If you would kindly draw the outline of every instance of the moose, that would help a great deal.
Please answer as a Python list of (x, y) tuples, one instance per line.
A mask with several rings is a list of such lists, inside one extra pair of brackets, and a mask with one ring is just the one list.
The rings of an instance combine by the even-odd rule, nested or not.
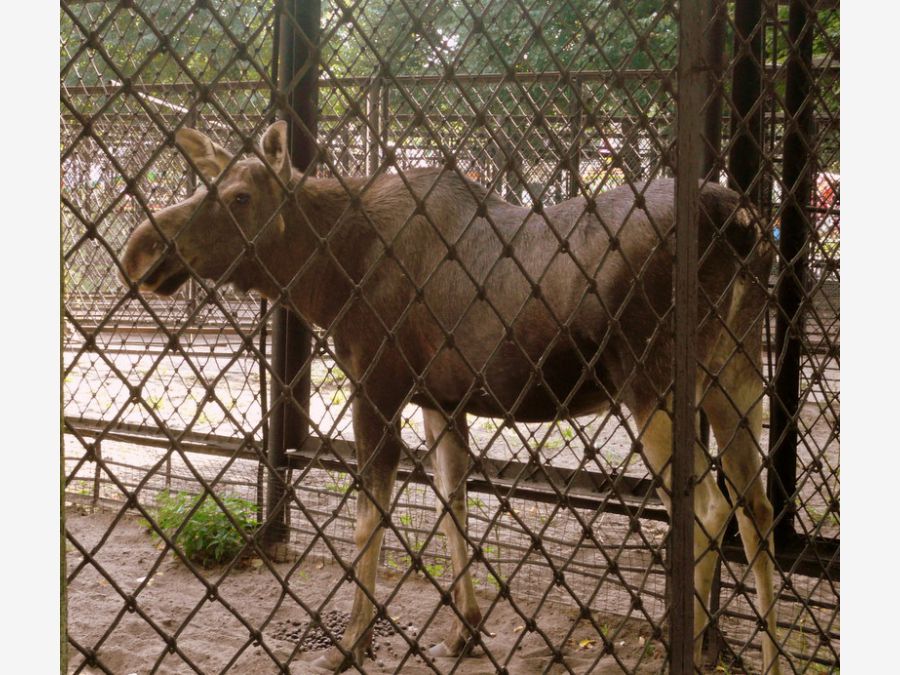
[[(359, 471), (355, 535), (355, 596), (345, 637), (314, 662), (317, 667), (334, 673), (363, 662), (373, 631), (376, 569), (401, 451), (400, 410), (410, 402), (421, 407), (438, 496), (438, 522), (448, 544), (454, 571), (452, 628), (428, 657), (459, 657), (485, 628), (468, 567), (466, 479), (476, 459), (469, 447), (466, 414), (526, 422), (547, 422), (627, 406), (642, 457), (660, 482), (659, 494), (667, 507), (672, 447), (674, 181), (662, 178), (549, 205), (513, 206), (451, 167), (429, 168), (365, 178), (311, 178), (292, 167), (286, 121), (277, 121), (264, 131), (257, 149), (239, 159), (196, 130), (182, 128), (174, 135), (177, 146), (205, 180), (188, 199), (153, 213), (131, 233), (121, 258), (122, 277), (132, 290), (169, 296), (193, 276), (279, 301), (313, 325), (330, 330), (337, 360), (354, 384), (352, 415)], [(766, 283), (775, 253), (756, 209), (726, 187), (703, 183), (699, 191), (698, 406), (709, 418), (747, 557), (755, 576), (766, 673), (778, 674), (773, 570), (772, 511), (760, 474), (763, 383), (760, 366)], [(733, 510), (711, 473), (709, 451), (695, 448), (695, 638), (706, 628), (712, 578), (723, 533)], [(696, 639), (695, 661), (702, 656)]]

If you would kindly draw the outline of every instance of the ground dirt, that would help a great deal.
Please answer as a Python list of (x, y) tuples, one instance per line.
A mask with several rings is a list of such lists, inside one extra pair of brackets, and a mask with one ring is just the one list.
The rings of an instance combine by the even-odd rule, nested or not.
[[(239, 569), (217, 568), (201, 572), (208, 582), (217, 586), (217, 599), (209, 601), (207, 588), (185, 564), (164, 552), (130, 512), (114, 523), (117, 513), (71, 505), (66, 510), (66, 523), (71, 539), (67, 542), (68, 590), (69, 673), (161, 673), (278, 673), (280, 662), (293, 674), (314, 673), (308, 662), (322, 652), (297, 652), (297, 628), (306, 626), (310, 616), (300, 603), (333, 617), (350, 611), (353, 584), (343, 581), (343, 569), (332, 561), (309, 558), (298, 564), (280, 563), (270, 568), (258, 559), (251, 559)], [(595, 614), (592, 621), (608, 636), (613, 651), (605, 649), (597, 628), (563, 607), (527, 601), (498, 600), (488, 615), (488, 628), (496, 635), (485, 639), (486, 649), (462, 659), (437, 659), (430, 665), (411, 654), (410, 643), (427, 647), (442, 639), (451, 626), (451, 610), (440, 606), (440, 592), (425, 579), (380, 571), (376, 595), (383, 602), (399, 630), (378, 630), (377, 651), (364, 665), (364, 673), (428, 673), (493, 674), (503, 667), (512, 675), (539, 673), (658, 673), (664, 671), (662, 643), (651, 640), (647, 623)], [(496, 600), (495, 593), (478, 591), (480, 607), (487, 608)], [(541, 633), (526, 630), (524, 617), (535, 616)], [(551, 645), (562, 645), (563, 663), (553, 663)], [(85, 650), (95, 651), (97, 664), (87, 664)], [(250, 630), (262, 631), (262, 643), (254, 644)], [(93, 564), (85, 564), (80, 548), (92, 553)], [(134, 611), (128, 611), (128, 597), (134, 595)], [(169, 652), (166, 639), (174, 639), (175, 651)], [(279, 578), (285, 580), (292, 594), (286, 594)]]

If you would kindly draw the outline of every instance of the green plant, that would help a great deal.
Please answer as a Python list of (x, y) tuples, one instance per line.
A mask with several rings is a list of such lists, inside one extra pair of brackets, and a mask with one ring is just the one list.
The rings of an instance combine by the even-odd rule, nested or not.
[[(157, 497), (154, 518), (157, 524), (167, 535), (175, 537), (174, 542), (184, 553), (187, 558), (204, 566), (210, 566), (230, 561), (238, 554), (244, 545), (244, 538), (219, 505), (207, 493), (201, 496), (180, 492), (174, 494), (164, 490)], [(234, 520), (247, 535), (252, 534), (258, 527), (256, 504), (234, 496), (221, 496), (220, 501)], [(199, 500), (199, 507), (191, 514), (192, 510)]]
[(494, 588), (499, 589), (502, 582), (506, 581), (503, 575), (497, 576), (492, 572), (488, 570), (486, 578), (487, 580)]
[(563, 447), (564, 441), (558, 438), (546, 438), (542, 443), (535, 447), (535, 449), (555, 450)]
[(484, 501), (479, 498), (475, 497), (467, 497), (467, 506), (469, 509), (476, 508), (480, 510), (484, 510), (486, 505)]
[(88, 496), (92, 494), (92, 486), (90, 481), (80, 479), (72, 482), (67, 491), (83, 496)]
[(445, 569), (445, 565), (436, 562), (434, 563), (423, 563), (422, 567), (431, 577), (435, 578), (440, 577), (443, 573)]
[(164, 398), (160, 396), (154, 396), (152, 395), (147, 397), (146, 402), (152, 409), (157, 411), (161, 410), (164, 402)]
[(350, 477), (339, 472), (332, 472), (328, 471), (329, 480), (324, 483), (324, 488), (328, 491), (340, 494), (344, 494), (352, 487), (352, 481)]
[(813, 525), (817, 526), (824, 522), (831, 525), (836, 526), (840, 525), (839, 514), (827, 506), (823, 509), (815, 506), (808, 502), (804, 503), (800, 498), (796, 498), (795, 504), (798, 511), (805, 510)]

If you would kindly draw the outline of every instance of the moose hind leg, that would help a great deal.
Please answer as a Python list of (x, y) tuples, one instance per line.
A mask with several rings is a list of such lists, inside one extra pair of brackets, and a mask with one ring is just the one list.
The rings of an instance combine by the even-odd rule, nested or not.
[(763, 384), (756, 367), (745, 356), (736, 356), (725, 367), (708, 393), (703, 405), (716, 438), (728, 489), (734, 504), (746, 557), (752, 567), (757, 589), (757, 608), (767, 627), (762, 638), (764, 672), (768, 675), (778, 675), (780, 671), (776, 641), (776, 615), (773, 583), (774, 561), (774, 546), (772, 534), (773, 513), (761, 474), (762, 452), (759, 442), (762, 426), (762, 408)]
[[(730, 512), (729, 506), (710, 471), (706, 452), (696, 443), (694, 453), (694, 472), (698, 479), (694, 491), (694, 511), (695, 515), (693, 539), (694, 567), (694, 662), (699, 667), (702, 659), (702, 635), (708, 624), (709, 615), (708, 610), (712, 581), (725, 526)], [(653, 472), (662, 475), (666, 491), (671, 490), (672, 418), (667, 411), (659, 409), (647, 416), (635, 415), (640, 427), (643, 431), (641, 438), (647, 460)], [(671, 513), (671, 502), (666, 493), (661, 498)]]
[(473, 582), (469, 569), (469, 557), (466, 538), (467, 524), (467, 501), (466, 482), (470, 461), (467, 445), (467, 429), (465, 414), (456, 415), (454, 426), (448, 425), (446, 416), (435, 410), (423, 409), (426, 435), (429, 447), (434, 447), (433, 463), (437, 488), (446, 505), (439, 500), (436, 507), (438, 524), (445, 536), (451, 555), (454, 577), (452, 592), (456, 609), (465, 621), (455, 615), (453, 628), (443, 641), (433, 646), (430, 651), (431, 656), (458, 656), (470, 643), (471, 631), (480, 625), (482, 617), (475, 595)]

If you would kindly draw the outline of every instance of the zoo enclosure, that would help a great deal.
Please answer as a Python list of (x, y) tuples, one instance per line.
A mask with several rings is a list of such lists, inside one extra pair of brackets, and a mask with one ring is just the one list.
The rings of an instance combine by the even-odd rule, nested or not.
[[(92, 502), (106, 497), (133, 505), (178, 482), (178, 465), (207, 491), (227, 483), (224, 472), (242, 459), (259, 463), (243, 486), (261, 507), (267, 495), (272, 513), (286, 484), (277, 477), (284, 468), (326, 485), (333, 471), (354, 471), (345, 419), (332, 409), (346, 386), (320, 333), (309, 360), (303, 326), (277, 309), (218, 290), (210, 295), (196, 281), (175, 304), (138, 298), (119, 286), (114, 261), (128, 233), (148, 210), (170, 203), (196, 184), (166, 140), (175, 126), (195, 126), (232, 148), (259, 131), (284, 103), (276, 94), (288, 92), (295, 132), (295, 164), (313, 160), (318, 174), (363, 174), (454, 161), (457, 170), (484, 183), (508, 200), (531, 205), (673, 172), (676, 56), (673, 42), (661, 58), (648, 47), (661, 23), (676, 21), (675, 6), (664, 2), (647, 31), (617, 2), (597, 21), (581, 20), (583, 46), (602, 67), (562, 67), (541, 23), (516, 4), (513, 13), (554, 67), (527, 72), (495, 53), (480, 73), (463, 55), (457, 62), (416, 64), (422, 72), (407, 74), (373, 43), (378, 17), (325, 5), (319, 37), (300, 18), (274, 20), (293, 6), (262, 5), (249, 19), (227, 3), (135, 3), (65, 2), (62, 112), (65, 315), (68, 326), (64, 391), (70, 492), (89, 479)], [(837, 604), (838, 401), (839, 172), (837, 162), (837, 49), (824, 18), (805, 3), (792, 3), (805, 22), (792, 27), (781, 3), (735, 2), (708, 22), (708, 45), (718, 45), (704, 117), (709, 144), (706, 172), (752, 195), (780, 236), (781, 257), (772, 278), (778, 301), (772, 305), (765, 364), (774, 383), (769, 440), (778, 480), (770, 476), (770, 490), (779, 507), (778, 558), (785, 578), (812, 573), (826, 599), (796, 600), (816, 628), (821, 647), (799, 651), (799, 663), (837, 663), (837, 636), (832, 629)], [(666, 517), (653, 496), (653, 479), (625, 458), (612, 457), (597, 471), (584, 470), (586, 456), (601, 454), (622, 420), (606, 419), (588, 435), (601, 447), (578, 446), (588, 422), (567, 439), (564, 429), (512, 430), (512, 441), (487, 441), (484, 475), (470, 479), (470, 491), (484, 490), (488, 515), (499, 490), (515, 486), (517, 498), (558, 501), (561, 483), (572, 506), (649, 519)], [(199, 15), (209, 22), (199, 33), (230, 56), (207, 70), (184, 67), (180, 40)], [(126, 481), (127, 463), (104, 457), (102, 447), (120, 440), (162, 446), (161, 461)], [(310, 43), (331, 44), (341, 35), (373, 50), (373, 63), (343, 62), (340, 49), (322, 50), (316, 103), (315, 73), (296, 52)], [(636, 39), (631, 53), (615, 61), (597, 45), (605, 20)], [(188, 454), (208, 450), (228, 458), (211, 482), (191, 467)], [(135, 27), (158, 44), (156, 57), (141, 52), (111, 53)], [(304, 524), (313, 534), (293, 533), (303, 543), (324, 534), (338, 541), (337, 521)], [(476, 7), (453, 4), (473, 35), (486, 34)], [(553, 452), (542, 473), (515, 444)], [(187, 393), (199, 383), (209, 394), (186, 412)], [(391, 6), (410, 26), (423, 21), (399, 2)], [(429, 481), (418, 463), (410, 461), (403, 478)], [(422, 434), (412, 424), (403, 431), (413, 447), (423, 446)], [(396, 525), (397, 553), (411, 553), (400, 539), (414, 527)], [(643, 586), (638, 594), (662, 602), (664, 591)], [(729, 589), (749, 593), (738, 573)], [(484, 517), (488, 532), (499, 523), (496, 513)], [(735, 655), (752, 652), (752, 633)], [(742, 556), (732, 545), (725, 547), (732, 562)], [(161, 74), (175, 61), (177, 77)], [(644, 56), (648, 67), (627, 67)], [(815, 7), (828, 18), (830, 2)], [(530, 592), (544, 591), (537, 576)], [(236, 17), (247, 31), (234, 33)], [(297, 75), (305, 86), (287, 86)], [(268, 399), (267, 381), (277, 384)]]

